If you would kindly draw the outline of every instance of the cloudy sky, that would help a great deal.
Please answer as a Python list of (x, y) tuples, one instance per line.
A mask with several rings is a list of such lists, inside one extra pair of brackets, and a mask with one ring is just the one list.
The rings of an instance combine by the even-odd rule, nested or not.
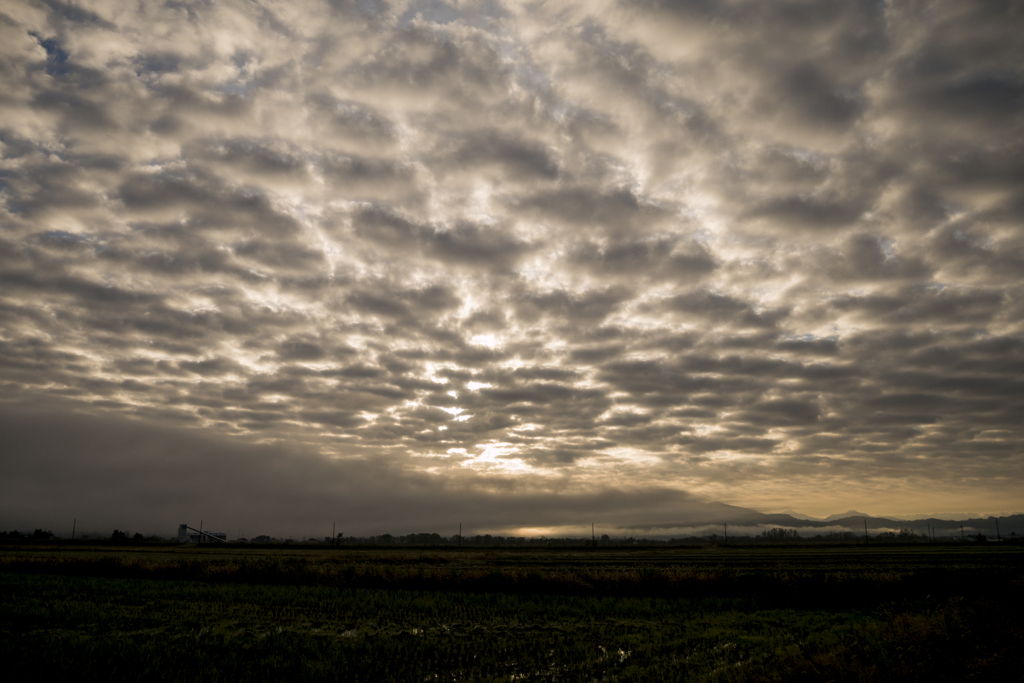
[(876, 514), (1021, 511), (1024, 503), (1024, 181), (1024, 8), (1017, 2), (890, 2), (369, 0), (101, 1), (24, 0), (0, 12), (0, 526), (120, 525), (171, 533), (179, 522), (297, 533), (336, 519), (350, 534), (421, 531), (582, 529), (590, 523), (680, 523), (702, 500), (823, 515), (854, 508)]

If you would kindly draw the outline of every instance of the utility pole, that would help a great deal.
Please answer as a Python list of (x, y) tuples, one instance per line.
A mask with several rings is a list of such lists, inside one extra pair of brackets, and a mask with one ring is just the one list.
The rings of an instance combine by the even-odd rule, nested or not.
[(75, 538), (75, 534), (77, 521), (76, 517), (73, 522), (72, 540), (76, 539)]
[(1001, 540), (1000, 532), (999, 527), (998, 517), (995, 518), (995, 522), (997, 533), (997, 540)]
[(202, 531), (203, 527), (203, 520), (201, 520), (200, 529), (199, 539), (199, 543), (203, 543), (203, 535)]

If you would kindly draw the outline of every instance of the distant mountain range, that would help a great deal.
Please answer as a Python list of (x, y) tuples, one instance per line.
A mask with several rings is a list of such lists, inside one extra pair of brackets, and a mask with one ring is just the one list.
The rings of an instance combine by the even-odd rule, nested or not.
[(965, 535), (981, 534), (994, 538), (998, 532), (1001, 536), (1024, 535), (1024, 514), (1016, 514), (1007, 516), (953, 520), (930, 518), (908, 520), (873, 516), (853, 510), (818, 519), (790, 511), (782, 513), (766, 513), (718, 502), (689, 507), (688, 512), (690, 519), (671, 525), (663, 524), (658, 527), (691, 527), (716, 524), (727, 524), (738, 527), (782, 527), (800, 530), (803, 535), (829, 532), (838, 528), (863, 533), (865, 526), (870, 534), (882, 531), (908, 529), (918, 534), (929, 534), (931, 529), (936, 536), (960, 535), (962, 528)]
[(868, 515), (851, 509), (844, 513), (835, 514), (827, 516), (823, 521), (828, 522), (853, 517), (867, 517)]

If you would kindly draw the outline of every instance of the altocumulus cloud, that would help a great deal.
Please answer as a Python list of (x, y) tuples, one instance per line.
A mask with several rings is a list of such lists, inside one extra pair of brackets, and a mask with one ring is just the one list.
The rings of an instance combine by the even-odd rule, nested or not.
[[(122, 509), (162, 500), (152, 525), (215, 504), (225, 518), (314, 519), (310, 501), (357, 500), (365, 528), (404, 531), (385, 511), (438, 509), (430, 523), (470, 510), (489, 529), (573, 523), (576, 516), (619, 512), (621, 524), (674, 519), (695, 499), (831, 513), (844, 506), (905, 513), (956, 506), (996, 511), (1019, 506), (1024, 442), (1024, 45), (1016, 37), (1024, 12), (1016, 2), (619, 1), (522, 3), (475, 0), (69, 3), (52, 0), (6, 4), (0, 15), (0, 376), (4, 409), (2, 516), (11, 520), (87, 506), (112, 519), (102, 500), (70, 495), (64, 479), (47, 488), (46, 471), (70, 471)], [(188, 483), (206, 465), (224, 486)]]

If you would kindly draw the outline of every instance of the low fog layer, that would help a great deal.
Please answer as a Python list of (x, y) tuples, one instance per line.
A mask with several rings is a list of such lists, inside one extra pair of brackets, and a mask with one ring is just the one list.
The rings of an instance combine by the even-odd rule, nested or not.
[(435, 476), (408, 472), (384, 459), (374, 461), (332, 460), (280, 446), (255, 445), (238, 439), (216, 439), (148, 424), (64, 414), (0, 416), (0, 438), (12, 448), (0, 471), (0, 518), (5, 526), (22, 530), (43, 527), (65, 537), (77, 518), (80, 531), (109, 534), (114, 528), (170, 537), (181, 522), (198, 527), (200, 520), (234, 538), (236, 534), (329, 537), (336, 522), (338, 532), (361, 536), (388, 533), (457, 533), (462, 522), (465, 534), (490, 533), (521, 534), (526, 529), (570, 525), (566, 532), (580, 534), (593, 523), (617, 532), (630, 524), (675, 524), (681, 520), (704, 522), (714, 520), (726, 506), (707, 505), (675, 490), (665, 489), (634, 491), (608, 490), (558, 495), (536, 491), (530, 484), (498, 478), (448, 482), (439, 486)]

